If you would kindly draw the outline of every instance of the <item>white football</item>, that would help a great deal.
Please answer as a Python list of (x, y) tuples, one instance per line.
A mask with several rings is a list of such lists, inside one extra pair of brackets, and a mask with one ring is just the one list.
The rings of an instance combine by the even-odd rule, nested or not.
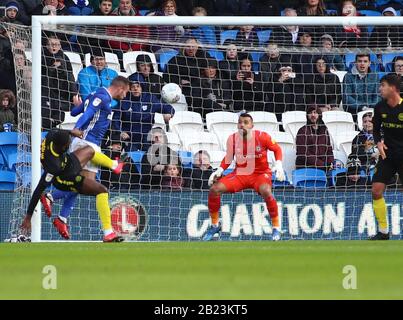
[(182, 91), (180, 87), (175, 83), (167, 83), (169, 84), (164, 85), (161, 90), (161, 96), (163, 100), (167, 103), (175, 103), (179, 101), (181, 97), (182, 93)]

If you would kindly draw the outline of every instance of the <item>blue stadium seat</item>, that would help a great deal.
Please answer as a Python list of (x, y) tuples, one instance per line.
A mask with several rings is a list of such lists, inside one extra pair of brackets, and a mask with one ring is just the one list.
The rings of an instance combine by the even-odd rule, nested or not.
[(281, 181), (281, 182), (276, 179), (276, 177), (275, 173), (273, 173), (272, 178), (273, 187), (275, 188), (276, 187), (283, 187), (290, 186), (291, 184), (291, 183), (288, 178), (287, 174), (285, 172), (286, 179), (285, 181)]
[(326, 9), (326, 13), (329, 15), (337, 15), (338, 13), (336, 9)]
[(223, 52), (218, 50), (215, 50), (211, 49), (213, 50), (208, 50), (208, 52), (210, 56), (218, 61), (224, 60), (224, 54)]
[(7, 165), (7, 167), (11, 167), (7, 164), (9, 164), (9, 159), (15, 156), (16, 156), (17, 152), (18, 138), (18, 133), (16, 132), (1, 132), (0, 135), (0, 152), (4, 160), (4, 165)]
[(222, 31), (220, 35), (220, 43), (221, 45), (224, 44), (225, 41), (229, 39), (235, 40), (237, 36), (238, 32), (238, 30), (224, 30), (226, 31)]
[(384, 67), (386, 72), (393, 72), (394, 67), (392, 62), (395, 57), (399, 56), (403, 56), (403, 53), (385, 53), (387, 54), (382, 54), (382, 59)]
[(178, 151), (178, 154), (181, 160), (183, 168), (192, 168), (193, 157), (192, 152), (186, 151)]
[(137, 169), (140, 174), (141, 172), (141, 165), (142, 159), (145, 153), (144, 151), (136, 151), (132, 152), (128, 152), (129, 155), (132, 160), (136, 166)]
[(361, 15), (370, 16), (382, 16), (382, 13), (378, 11), (372, 10), (360, 10), (358, 11)]
[(41, 139), (43, 140), (46, 136), (48, 132), (47, 131), (43, 131), (41, 134)]
[(272, 31), (273, 30), (267, 29), (269, 30), (265, 30), (257, 31), (257, 35), (259, 40), (259, 44), (262, 46), (269, 42)]
[(309, 168), (305, 168), (301, 169), (293, 170), (293, 183), (295, 187), (300, 188), (323, 188), (327, 186), (327, 177), (325, 171), (319, 169)]
[(16, 175), (14, 172), (6, 171), (0, 171), (0, 190), (14, 191), (14, 186), (16, 179)]
[(146, 16), (150, 11), (151, 10), (145, 9), (143, 10), (139, 10), (140, 15), (142, 16)]
[(160, 69), (161, 72), (165, 72), (167, 67), (168, 62), (175, 56), (178, 55), (179, 51), (173, 49), (169, 50), (167, 50), (163, 49), (166, 50), (157, 55), (157, 57)]
[(17, 158), (17, 153), (14, 153), (9, 156), (7, 164), (8, 169), (15, 172), (17, 164), (22, 163), (27, 165), (31, 163), (31, 154), (26, 154), (23, 162), (19, 162)]

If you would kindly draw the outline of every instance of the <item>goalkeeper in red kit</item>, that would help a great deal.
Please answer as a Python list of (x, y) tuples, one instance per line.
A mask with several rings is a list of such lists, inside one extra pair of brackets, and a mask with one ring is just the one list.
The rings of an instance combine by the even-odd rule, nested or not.
[[(271, 138), (269, 134), (257, 130), (253, 130), (253, 119), (247, 112), (240, 115), (238, 122), (238, 131), (230, 136), (227, 141), (227, 149), (225, 158), (223, 159), (219, 168), (211, 174), (209, 181), (210, 189), (208, 199), (208, 205), (211, 221), (211, 225), (203, 237), (204, 241), (212, 240), (215, 234), (220, 233), (221, 227), (219, 220), (219, 212), (222, 193), (235, 193), (247, 189), (253, 189), (261, 195), (266, 203), (269, 214), (271, 218), (273, 229), (272, 237), (273, 241), (278, 241), (281, 237), (277, 203), (272, 194), (272, 171), (269, 167), (267, 157), (267, 151), (269, 150), (274, 152), (276, 163), (273, 169), (276, 175), (276, 179), (284, 182), (285, 176), (282, 164), (282, 151), (279, 145)], [(235, 170), (231, 173), (221, 178), (223, 173), (229, 166), (234, 159), (236, 163)]]

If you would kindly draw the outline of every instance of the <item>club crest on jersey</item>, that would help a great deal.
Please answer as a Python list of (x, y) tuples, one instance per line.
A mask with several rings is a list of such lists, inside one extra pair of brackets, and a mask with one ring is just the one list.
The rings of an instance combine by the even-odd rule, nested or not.
[(149, 108), (148, 107), (147, 105), (143, 105), (142, 108), (143, 111), (145, 111)]
[(383, 114), (381, 115), (383, 119), (387, 118), (387, 114)]
[(403, 121), (403, 113), (399, 113), (401, 114), (398, 114), (398, 117), (399, 121)]
[(100, 105), (102, 101), (100, 98), (96, 98), (94, 99), (92, 104), (96, 107)]
[(136, 240), (140, 238), (146, 228), (148, 219), (148, 215), (143, 205), (136, 199), (132, 197), (128, 196), (119, 196), (111, 199), (111, 217), (113, 230), (119, 235), (123, 237), (127, 240)]
[(261, 147), (259, 144), (256, 148), (256, 152), (260, 152), (261, 151)]

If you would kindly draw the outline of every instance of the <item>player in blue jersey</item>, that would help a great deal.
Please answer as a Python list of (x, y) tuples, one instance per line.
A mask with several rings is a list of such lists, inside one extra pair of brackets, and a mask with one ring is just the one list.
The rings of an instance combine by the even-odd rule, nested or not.
[[(117, 76), (108, 88), (101, 87), (87, 97), (83, 102), (76, 96), (74, 102), (76, 106), (72, 111), (72, 115), (74, 116), (84, 112), (77, 122), (71, 133), (78, 138), (74, 138), (70, 147), (70, 153), (89, 146), (95, 150), (95, 161), (88, 162), (83, 168), (81, 175), (87, 179), (91, 179), (95, 181), (98, 169), (98, 165), (112, 169), (114, 173), (121, 173), (124, 163), (117, 160), (112, 160), (101, 152), (101, 142), (110, 126), (110, 122), (112, 117), (112, 111), (111, 104), (113, 100), (120, 100), (124, 98), (129, 90), (129, 80), (121, 76)], [(62, 191), (56, 189), (52, 194), (48, 193), (41, 195), (41, 201), (44, 207), (46, 214), (50, 217), (52, 213), (52, 207), (53, 201), (60, 199), (65, 199), (59, 216), (52, 222), (62, 237), (66, 239), (70, 239), (70, 236), (67, 224), (67, 220), (74, 206), (75, 201), (78, 194), (75, 192)], [(105, 239), (114, 235), (110, 222), (110, 210), (98, 210), (103, 228)], [(108, 203), (107, 199), (99, 199), (97, 195), (97, 206), (104, 206)]]

